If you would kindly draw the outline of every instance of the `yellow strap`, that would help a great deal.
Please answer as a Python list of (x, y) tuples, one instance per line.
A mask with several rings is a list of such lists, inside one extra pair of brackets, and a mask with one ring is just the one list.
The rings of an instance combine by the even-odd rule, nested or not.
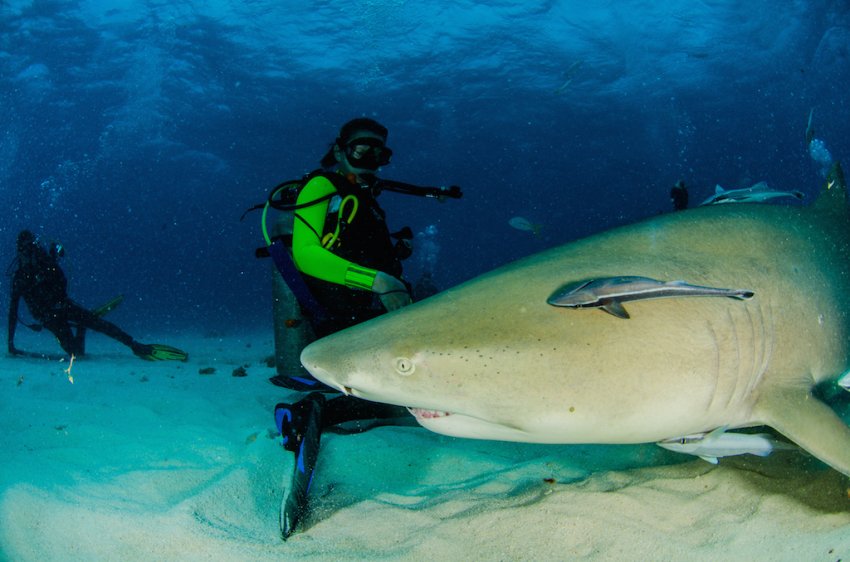
[[(322, 246), (327, 249), (332, 248), (336, 243), (338, 239), (342, 225), (352, 222), (359, 208), (359, 202), (355, 195), (348, 195), (341, 201), (337, 215), (337, 220), (336, 227), (333, 233), (326, 234), (322, 239)], [(350, 204), (352, 208), (347, 218), (343, 218), (345, 207)]]

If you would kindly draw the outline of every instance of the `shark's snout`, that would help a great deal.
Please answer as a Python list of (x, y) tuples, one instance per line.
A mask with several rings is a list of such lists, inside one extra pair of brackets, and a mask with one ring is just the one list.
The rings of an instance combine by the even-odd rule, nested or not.
[(327, 364), (327, 353), (323, 352), (323, 347), (320, 341), (308, 345), (302, 352), (300, 358), (302, 364), (313, 377), (331, 387), (339, 390), (345, 394), (351, 394), (351, 389), (335, 377), (330, 364)]

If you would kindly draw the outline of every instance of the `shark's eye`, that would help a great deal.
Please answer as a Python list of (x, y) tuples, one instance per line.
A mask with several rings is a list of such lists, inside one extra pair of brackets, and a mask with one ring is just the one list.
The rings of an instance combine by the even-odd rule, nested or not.
[(395, 367), (399, 374), (407, 376), (412, 374), (415, 370), (415, 366), (412, 360), (408, 358), (404, 357), (397, 357), (395, 360)]

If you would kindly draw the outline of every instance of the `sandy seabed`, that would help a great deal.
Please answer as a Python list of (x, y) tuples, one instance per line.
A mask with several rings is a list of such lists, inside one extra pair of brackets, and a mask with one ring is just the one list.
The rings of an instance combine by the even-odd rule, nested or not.
[[(193, 336), (180, 334), (163, 340), (191, 352), (188, 363), (140, 361), (116, 343), (92, 335), (87, 358), (75, 362), (69, 383), (66, 361), (0, 357), (0, 559), (13, 561), (290, 560), (769, 560), (850, 561), (850, 483), (847, 478), (798, 452), (779, 452), (767, 458), (741, 457), (723, 459), (717, 467), (654, 446), (547, 446), (454, 439), (409, 426), (381, 427), (358, 435), (325, 434), (312, 491), (312, 511), (303, 531), (282, 543), (278, 530), (279, 505), (294, 462), (274, 434), (274, 404), (298, 397), (267, 382), (274, 372), (264, 361), (272, 352), (271, 336)], [(20, 348), (48, 347), (53, 343), (43, 336)], [(242, 366), (247, 376), (232, 376)]]

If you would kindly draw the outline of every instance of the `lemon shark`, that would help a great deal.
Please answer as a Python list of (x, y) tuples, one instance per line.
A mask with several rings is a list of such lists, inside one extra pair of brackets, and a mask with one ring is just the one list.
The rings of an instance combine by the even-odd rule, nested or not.
[[(752, 204), (709, 206), (664, 215), (602, 233), (519, 260), (415, 304), (314, 342), (300, 356), (305, 367), (317, 378), (349, 395), (408, 407), (422, 426), (439, 433), (463, 437), (524, 442), (624, 444), (657, 442), (724, 429), (768, 425), (838, 471), (850, 476), (850, 429), (834, 411), (810, 392), (817, 383), (841, 379), (850, 366), (850, 225), (843, 174), (836, 165), (815, 202), (806, 208)], [(546, 300), (565, 283), (624, 276), (683, 281), (705, 287), (745, 287), (754, 294), (748, 299), (682, 297), (630, 301), (628, 320), (595, 309), (552, 306)]]

